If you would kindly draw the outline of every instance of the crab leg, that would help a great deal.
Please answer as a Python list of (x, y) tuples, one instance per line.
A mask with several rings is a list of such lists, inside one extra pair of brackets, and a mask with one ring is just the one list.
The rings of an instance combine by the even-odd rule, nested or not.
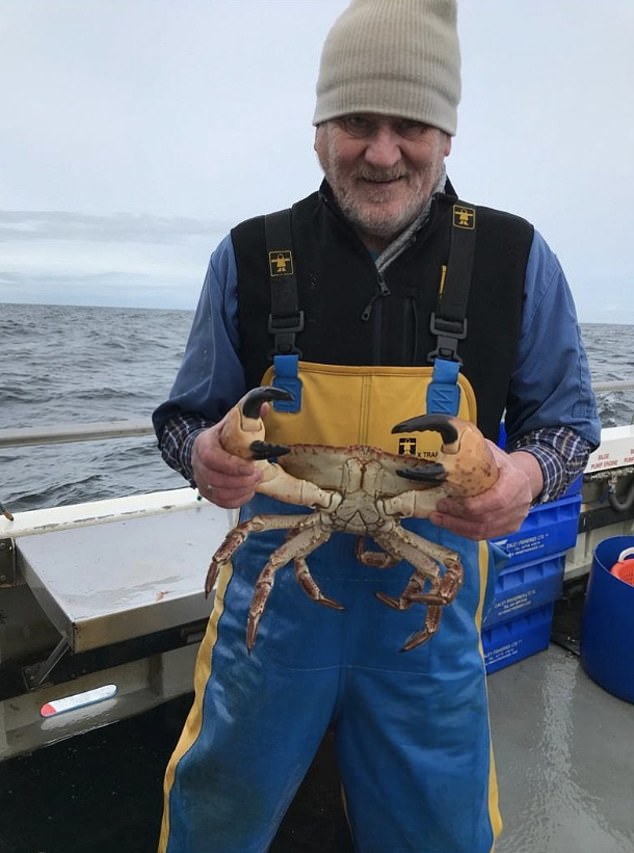
[(438, 631), (441, 620), (443, 607), (436, 605), (428, 605), (423, 630), (411, 634), (402, 647), (401, 651), (405, 652), (409, 651), (426, 642)]
[[(423, 539), (416, 534), (401, 528), (396, 528), (391, 537), (385, 537), (381, 534), (374, 534), (378, 544), (391, 554), (408, 560), (414, 567), (414, 571), (401, 595), (397, 599), (384, 593), (376, 593), (377, 598), (394, 609), (405, 610), (417, 603), (428, 605), (423, 629), (412, 634), (403, 646), (402, 651), (408, 651), (425, 642), (438, 630), (442, 614), (442, 608), (454, 600), (463, 581), (463, 570), (458, 553)], [(445, 574), (441, 576), (437, 563), (442, 563), (446, 569)], [(428, 583), (430, 588), (427, 592), (425, 588)], [(394, 541), (394, 534), (398, 542)]]
[[(449, 560), (459, 560), (459, 555), (454, 551), (442, 545), (429, 541), (416, 533), (401, 527), (396, 526), (385, 535), (380, 531), (375, 531), (372, 538), (391, 555), (408, 561), (414, 566), (422, 553), (433, 560), (444, 565)], [(440, 571), (436, 568), (432, 573), (435, 577)]]
[(246, 540), (251, 533), (271, 529), (288, 529), (297, 526), (298, 515), (280, 515), (264, 516), (256, 514), (249, 519), (239, 524), (228, 533), (223, 541), (212, 557), (205, 583), (205, 595), (208, 596), (215, 585), (221, 565), (229, 561), (235, 552)]
[(331, 598), (324, 596), (311, 574), (307, 563), (305, 557), (296, 557), (294, 561), (295, 571), (295, 575), (298, 583), (311, 600), (337, 610), (345, 610), (345, 607), (335, 600)]
[[(426, 572), (418, 566), (398, 600), (384, 593), (377, 593), (377, 597), (382, 601), (395, 609), (404, 610), (416, 603), (444, 606), (453, 601), (462, 583), (462, 565), (457, 559), (447, 566), (445, 574), (440, 578)], [(430, 590), (425, 593), (425, 585), (429, 580)]]
[[(273, 587), (276, 572), (291, 560), (301, 560), (330, 538), (333, 531), (318, 527), (317, 516), (311, 515), (297, 526), (297, 518), (290, 533), (291, 538), (275, 550), (271, 555), (268, 562), (260, 574), (255, 585), (255, 589), (249, 610), (247, 626), (247, 647), (250, 652), (254, 646), (260, 620)], [(305, 592), (313, 599), (309, 588), (317, 593), (316, 601), (337, 609), (344, 609), (339, 603), (322, 595), (308, 571), (308, 576), (314, 585), (314, 590), (308, 585), (303, 587)]]
[(357, 560), (364, 565), (380, 569), (385, 569), (394, 567), (402, 558), (393, 556), (384, 551), (370, 551), (365, 548), (366, 537), (362, 536), (358, 536), (355, 543), (355, 555)]
[(425, 490), (412, 490), (384, 499), (382, 505), (387, 516), (426, 518), (435, 510), (438, 502), (441, 498), (454, 494), (453, 490), (448, 485), (432, 487)]

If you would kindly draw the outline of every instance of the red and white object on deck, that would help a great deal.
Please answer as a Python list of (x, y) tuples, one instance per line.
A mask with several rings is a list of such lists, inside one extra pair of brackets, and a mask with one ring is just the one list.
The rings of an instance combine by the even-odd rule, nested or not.
[(98, 703), (114, 697), (117, 692), (117, 686), (113, 684), (108, 684), (101, 687), (67, 696), (45, 703), (40, 710), (40, 715), (45, 718), (52, 717), (61, 713), (77, 710), (86, 706)]
[(620, 554), (617, 561), (610, 570), (611, 574), (633, 587), (634, 585), (634, 547), (623, 550)]

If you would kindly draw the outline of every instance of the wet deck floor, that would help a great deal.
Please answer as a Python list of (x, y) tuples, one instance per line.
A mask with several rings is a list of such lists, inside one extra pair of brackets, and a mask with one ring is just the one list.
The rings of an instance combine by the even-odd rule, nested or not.
[(496, 848), (496, 853), (632, 853), (634, 849), (634, 706), (609, 695), (589, 679), (580, 667), (578, 657), (552, 644), (548, 650), (491, 676), (489, 682), (492, 724), (505, 830)]
[[(632, 853), (634, 849), (634, 706), (609, 695), (586, 676), (575, 653), (574, 624), (569, 642), (572, 652), (552, 643), (548, 650), (491, 675), (488, 680), (501, 802), (506, 827), (495, 853)], [(0, 764), (0, 853), (154, 853), (160, 819), (162, 774), (191, 700), (185, 697), (148, 714)], [(347, 853), (351, 851), (339, 802), (332, 746), (327, 741), (279, 831), (270, 853)]]

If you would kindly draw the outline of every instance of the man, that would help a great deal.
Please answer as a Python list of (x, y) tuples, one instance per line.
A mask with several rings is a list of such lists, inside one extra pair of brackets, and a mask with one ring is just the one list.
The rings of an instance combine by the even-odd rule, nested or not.
[[(364, 853), (486, 853), (500, 831), (479, 630), (492, 586), (494, 560), (482, 541), (517, 530), (533, 502), (555, 499), (582, 470), (600, 432), (570, 291), (554, 255), (531, 225), (516, 217), (459, 202), (445, 174), (460, 92), (455, 3), (450, 0), (354, 0), (332, 27), (324, 46), (317, 87), (315, 148), (326, 177), (320, 190), (277, 216), (250, 220), (237, 226), (213, 254), (180, 372), (170, 397), (153, 416), (163, 456), (210, 500), (222, 507), (241, 507), (241, 516), (297, 511), (256, 493), (262, 468), (227, 453), (219, 440), (224, 416), (248, 388), (264, 383), (293, 388), (291, 411), (264, 409), (267, 436), (276, 441), (338, 444), (371, 443), (396, 453), (389, 426), (424, 409), (451, 412), (476, 421), (491, 442), (499, 470), (496, 484), (477, 498), (442, 500), (428, 520), (405, 523), (429, 540), (460, 551), (465, 581), (431, 640), (401, 655), (402, 640), (421, 627), (425, 607), (391, 610), (373, 592), (399, 597), (412, 571), (406, 562), (380, 572), (355, 558), (354, 537), (339, 534), (309, 556), (310, 570), (321, 589), (345, 606), (343, 613), (317, 606), (301, 592), (289, 567), (278, 572), (252, 653), (244, 648), (247, 613), (256, 577), (285, 534), (276, 531), (253, 535), (220, 571), (212, 618), (197, 661), (195, 702), (166, 774), (166, 798), (160, 850), (170, 852), (254, 853), (266, 850), (328, 727), (334, 728), (347, 814), (356, 849)], [(503, 417), (508, 438), (505, 453), (493, 446)]]

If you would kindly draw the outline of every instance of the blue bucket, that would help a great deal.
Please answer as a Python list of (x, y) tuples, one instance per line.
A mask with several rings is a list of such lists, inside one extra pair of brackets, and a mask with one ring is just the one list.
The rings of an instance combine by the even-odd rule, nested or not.
[(606, 539), (596, 546), (587, 590), (583, 614), (581, 634), (581, 660), (584, 670), (593, 680), (607, 691), (624, 700), (634, 703), (634, 587), (611, 574), (610, 570), (625, 549), (634, 547), (634, 536), (621, 536)]

